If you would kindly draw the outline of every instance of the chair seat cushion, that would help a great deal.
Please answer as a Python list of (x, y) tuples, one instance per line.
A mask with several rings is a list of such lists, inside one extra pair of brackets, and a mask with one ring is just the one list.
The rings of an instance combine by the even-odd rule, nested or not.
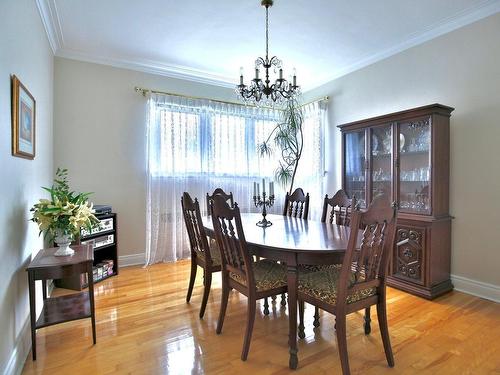
[[(215, 239), (209, 239), (210, 255), (212, 259), (212, 266), (220, 266), (221, 264), (221, 254), (219, 248)], [(206, 261), (205, 257), (206, 259), (205, 253), (200, 251), (196, 251), (197, 256), (205, 262)]]
[[(316, 272), (311, 272), (299, 273), (298, 291), (331, 305), (336, 305), (337, 301), (337, 292), (338, 282), (340, 275), (341, 265), (335, 265), (334, 267), (330, 267)], [(356, 302), (374, 295), (376, 294), (376, 288), (367, 288), (355, 292), (346, 298), (348, 304)], [(350, 282), (354, 283), (354, 275), (352, 275)]]
[[(282, 287), (287, 285), (287, 278), (285, 266), (274, 261), (264, 259), (252, 263), (256, 285), (256, 291), (265, 291)], [(246, 278), (238, 274), (229, 271), (229, 277), (239, 283), (246, 286)]]
[(299, 265), (298, 266), (298, 271), (299, 273), (310, 272), (315, 272), (329, 269), (330, 268), (339, 268), (343, 265), (339, 264), (323, 265), (313, 265), (301, 264)]

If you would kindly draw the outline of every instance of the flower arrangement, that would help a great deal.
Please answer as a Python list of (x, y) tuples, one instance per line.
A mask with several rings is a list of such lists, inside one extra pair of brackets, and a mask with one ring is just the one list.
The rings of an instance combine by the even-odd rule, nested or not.
[(50, 235), (52, 239), (62, 235), (66, 235), (74, 238), (78, 238), (80, 234), (80, 229), (84, 227), (90, 230), (99, 224), (99, 220), (95, 217), (92, 203), (88, 203), (88, 197), (93, 193), (76, 193), (70, 190), (68, 182), (68, 170), (58, 168), (56, 172), (56, 177), (51, 188), (41, 187), (50, 193), (51, 199), (41, 199), (30, 210), (33, 214), (32, 221), (38, 224), (40, 231), (40, 235), (43, 231), (45, 236)]

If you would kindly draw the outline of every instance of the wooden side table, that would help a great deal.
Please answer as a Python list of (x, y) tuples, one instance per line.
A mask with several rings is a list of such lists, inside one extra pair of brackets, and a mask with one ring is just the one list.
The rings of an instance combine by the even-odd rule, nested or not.
[[(32, 358), (36, 361), (36, 329), (64, 322), (91, 317), (92, 325), (93, 343), (96, 344), (94, 288), (92, 268), (93, 262), (93, 249), (91, 245), (70, 246), (75, 250), (75, 254), (71, 256), (58, 257), (54, 256), (57, 248), (42, 249), (27, 267), (29, 288), (30, 310), (32, 346)], [(47, 298), (46, 285), (46, 280), (63, 278), (87, 272), (88, 282), (88, 291), (51, 298)], [(37, 321), (36, 317), (35, 280), (42, 280), (43, 292), (43, 309)]]

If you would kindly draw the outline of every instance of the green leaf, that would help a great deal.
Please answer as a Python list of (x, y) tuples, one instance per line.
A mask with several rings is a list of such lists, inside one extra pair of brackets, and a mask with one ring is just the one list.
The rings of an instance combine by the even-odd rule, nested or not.
[(273, 151), (270, 145), (266, 142), (264, 142), (258, 145), (258, 149), (260, 156), (271, 156)]

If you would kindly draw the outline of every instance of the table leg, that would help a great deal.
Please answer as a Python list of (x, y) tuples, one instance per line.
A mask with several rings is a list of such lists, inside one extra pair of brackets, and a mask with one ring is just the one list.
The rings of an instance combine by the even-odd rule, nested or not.
[(91, 317), (92, 330), (93, 336), (93, 343), (95, 346), (96, 342), (96, 334), (95, 313), (94, 291), (94, 283), (93, 278), (92, 263), (89, 263), (88, 268), (87, 266), (88, 287), (89, 299), (90, 303)]
[(42, 280), (42, 286), (43, 300), (46, 300), (47, 298), (47, 280)]
[(30, 313), (31, 336), (32, 342), (32, 356), (33, 360), (36, 360), (36, 305), (35, 282), (33, 273), (28, 271), (28, 281), (29, 291)]
[(287, 263), (287, 273), (288, 295), (289, 323), (289, 368), (296, 369), (298, 365), (297, 346), (297, 275), (297, 265), (293, 264)]

